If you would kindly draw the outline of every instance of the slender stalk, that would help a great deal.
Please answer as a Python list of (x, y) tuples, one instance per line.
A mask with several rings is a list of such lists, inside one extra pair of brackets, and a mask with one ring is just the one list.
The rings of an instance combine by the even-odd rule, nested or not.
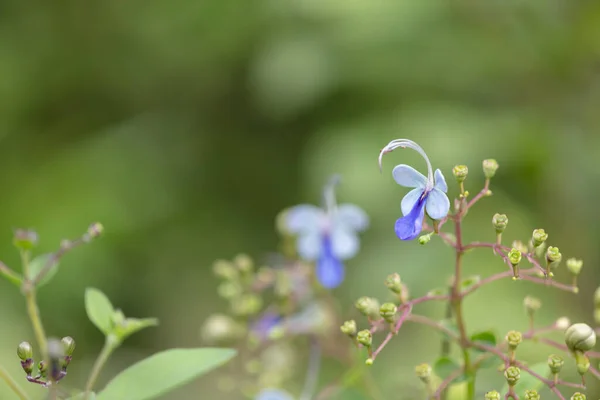
[(6, 370), (1, 364), (0, 367), (0, 378), (5, 381), (5, 382), (11, 389), (19, 398), (21, 400), (30, 400), (30, 398), (27, 394), (18, 384)]
[(101, 351), (94, 364), (91, 372), (88, 378), (85, 388), (85, 395), (84, 400), (87, 400), (94, 385), (95, 384), (100, 373), (110, 356), (116, 347), (114, 340), (110, 340), (110, 336), (106, 338), (105, 343)]
[(300, 400), (311, 400), (315, 391), (317, 385), (320, 368), (321, 360), (321, 348), (316, 338), (312, 337), (311, 340), (309, 360), (305, 381)]
[(24, 278), (24, 282), (22, 290), (25, 297), (27, 310), (42, 357), (43, 360), (48, 360), (48, 347), (46, 334), (41, 319), (39, 309), (37, 303), (36, 290), (35, 286), (31, 284), (30, 267), (30, 253), (27, 251), (21, 251), (21, 256)]

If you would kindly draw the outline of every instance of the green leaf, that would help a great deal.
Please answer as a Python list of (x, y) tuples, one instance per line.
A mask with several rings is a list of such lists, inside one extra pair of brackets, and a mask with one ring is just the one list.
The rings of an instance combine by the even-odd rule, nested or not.
[(465, 292), (469, 290), (476, 285), (480, 283), (481, 279), (482, 278), (478, 275), (474, 275), (467, 278), (462, 281), (460, 285), (461, 292)]
[[(520, 398), (525, 398), (525, 390), (538, 390), (545, 384), (525, 371), (521, 369), (520, 378), (514, 388), (515, 392)], [(528, 367), (529, 369), (538, 374), (546, 378), (550, 375), (550, 371), (548, 367), (547, 362), (541, 362)], [(509, 389), (508, 384), (505, 384), (501, 392), (502, 393), (506, 393)]]
[[(487, 368), (496, 367), (499, 365), (503, 365), (503, 360), (494, 354), (486, 353), (490, 356), (486, 358), (479, 364), (479, 369), (483, 369)], [(476, 349), (470, 349), (471, 357), (473, 361), (483, 354), (480, 350)]]
[[(85, 392), (81, 392), (81, 393), (67, 399), (68, 400), (84, 400), (85, 398)], [(94, 400), (96, 399), (96, 395), (94, 392), (90, 392), (90, 393), (88, 396), (87, 400)]]
[[(30, 275), (34, 280), (42, 270), (51, 259), (53, 255), (49, 253), (38, 256), (29, 262), (29, 267)], [(46, 284), (55, 276), (58, 271), (59, 264), (56, 260), (52, 266), (41, 280), (36, 284), (38, 288)]]
[[(454, 333), (455, 336), (458, 336), (459, 334), (458, 328), (455, 322), (451, 319), (444, 319), (439, 322), (441, 326)], [(441, 332), (444, 337), (450, 339), (451, 341), (452, 337), (445, 332)]]
[[(486, 330), (488, 331), (483, 331), (475, 333), (470, 338), (472, 342), (479, 343), (487, 346), (496, 347), (497, 342), (496, 334), (490, 330)], [(473, 350), (482, 352), (483, 350), (476, 348)]]
[(434, 373), (441, 379), (445, 379), (451, 374), (455, 372), (456, 370), (461, 368), (459, 364), (450, 358), (446, 356), (442, 356), (434, 363), (433, 368)]
[(158, 319), (154, 318), (146, 318), (142, 319), (132, 318), (126, 318), (122, 323), (114, 327), (114, 332), (117, 337), (122, 341), (129, 336), (145, 328), (158, 325)]
[(448, 293), (448, 289), (446, 288), (436, 288), (431, 290), (426, 294), (429, 296), (440, 296), (447, 295)]
[(85, 306), (88, 317), (95, 326), (106, 335), (110, 334), (112, 329), (112, 316), (115, 311), (110, 301), (100, 290), (93, 288), (87, 288), (85, 294)]
[(97, 396), (95, 400), (113, 400), (117, 399), (138, 400), (147, 400), (154, 399), (189, 382), (194, 379), (224, 364), (236, 355), (236, 351), (232, 349), (214, 348), (197, 348), (195, 349), (173, 349), (155, 354), (131, 366), (113, 378)]

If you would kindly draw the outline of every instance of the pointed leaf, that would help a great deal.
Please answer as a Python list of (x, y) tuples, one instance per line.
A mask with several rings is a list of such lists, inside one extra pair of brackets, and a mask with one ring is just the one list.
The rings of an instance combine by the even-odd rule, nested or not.
[[(539, 390), (544, 384), (543, 382), (521, 369), (520, 378), (514, 388), (515, 393), (521, 398), (525, 398), (525, 390)], [(532, 371), (546, 378), (550, 375), (550, 370), (549, 370), (547, 362), (541, 362), (528, 367), (532, 370)], [(505, 384), (503, 388), (501, 393), (507, 393), (509, 389), (508, 384)]]
[(482, 278), (478, 275), (468, 277), (461, 282), (460, 287), (461, 292), (465, 292), (469, 290), (476, 285), (480, 283), (481, 279)]
[(100, 290), (93, 288), (87, 288), (85, 294), (85, 306), (88, 317), (95, 326), (107, 336), (112, 331), (112, 325), (111, 318), (114, 312), (114, 309), (110, 301)]
[(113, 400), (117, 399), (138, 400), (148, 400), (155, 399), (164, 394), (179, 387), (204, 374), (224, 364), (236, 355), (236, 351), (232, 349), (214, 348), (198, 348), (194, 349), (173, 349), (158, 353), (135, 364), (123, 371), (110, 381), (102, 391), (97, 395), (96, 400)]
[[(34, 280), (42, 270), (51, 259), (53, 254), (49, 253), (38, 256), (29, 262), (29, 267), (30, 275)], [(54, 261), (52, 266), (44, 276), (37, 284), (38, 288), (46, 284), (55, 276), (58, 271), (59, 264), (58, 261)]]
[[(495, 347), (497, 343), (497, 339), (495, 333), (490, 330), (486, 330), (488, 331), (483, 331), (475, 333), (470, 338), (472, 342), (480, 343), (480, 344), (488, 346)], [(483, 350), (476, 348), (475, 347), (474, 351), (483, 351)]]
[(127, 318), (120, 324), (114, 327), (114, 332), (121, 341), (122, 341), (129, 336), (145, 328), (158, 325), (158, 319), (154, 318), (136, 319), (138, 318)]
[(441, 379), (445, 379), (451, 374), (457, 370), (461, 368), (457, 362), (446, 356), (442, 356), (434, 363), (433, 368), (434, 373)]

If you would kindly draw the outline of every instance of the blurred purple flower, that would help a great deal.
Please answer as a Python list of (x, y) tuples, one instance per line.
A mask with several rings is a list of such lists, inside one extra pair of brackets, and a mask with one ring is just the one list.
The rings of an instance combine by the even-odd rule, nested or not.
[(293, 400), (293, 397), (288, 393), (279, 389), (275, 389), (270, 388), (264, 389), (253, 399), (255, 400)]
[(423, 149), (413, 141), (405, 139), (397, 139), (392, 141), (381, 150), (379, 157), (379, 165), (381, 169), (382, 156), (398, 148), (410, 148), (417, 151), (425, 159), (428, 170), (427, 177), (408, 165), (401, 164), (396, 166), (392, 172), (395, 182), (404, 187), (415, 188), (406, 194), (401, 203), (401, 209), (404, 216), (396, 221), (395, 228), (396, 235), (402, 240), (413, 240), (421, 233), (425, 212), (434, 220), (440, 220), (449, 213), (450, 203), (446, 193), (448, 189), (443, 173), (438, 169), (433, 173), (430, 161)]

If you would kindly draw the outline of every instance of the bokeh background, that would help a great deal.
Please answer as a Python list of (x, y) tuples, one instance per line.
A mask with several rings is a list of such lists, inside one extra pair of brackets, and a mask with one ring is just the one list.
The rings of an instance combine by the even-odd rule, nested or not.
[[(217, 295), (210, 267), (214, 260), (245, 252), (258, 259), (277, 248), (274, 218), (281, 209), (298, 203), (319, 202), (321, 186), (333, 172), (343, 175), (338, 200), (361, 205), (371, 216), (371, 228), (363, 235), (362, 252), (348, 264), (348, 280), (335, 293), (346, 310), (361, 295), (384, 296), (383, 280), (389, 272), (399, 272), (415, 296), (445, 284), (452, 271), (452, 252), (435, 238), (427, 247), (398, 241), (392, 230), (405, 190), (392, 182), (391, 168), (402, 161), (424, 170), (424, 163), (415, 152), (399, 151), (385, 158), (383, 176), (377, 171), (377, 152), (391, 139), (403, 137), (418, 141), (451, 182), (451, 166), (464, 163), (471, 169), (466, 187), (474, 194), (482, 186), (481, 160), (497, 158), (500, 167), (489, 197), (470, 213), (465, 226), (467, 239), (494, 240), (491, 216), (498, 211), (510, 217), (506, 240), (527, 240), (533, 228), (545, 228), (565, 258), (576, 256), (585, 261), (580, 295), (573, 295), (525, 282), (498, 282), (465, 302), (469, 330), (495, 327), (499, 333), (527, 327), (521, 300), (529, 293), (543, 299), (540, 323), (549, 323), (563, 315), (592, 324), (592, 295), (599, 283), (598, 244), (600, 216), (597, 212), (600, 145), (600, 2), (563, 0), (422, 1), (418, 0), (210, 0), (58, 2), (3, 0), (0, 4), (0, 252), (2, 261), (16, 268), (19, 257), (11, 245), (13, 227), (35, 227), (41, 236), (40, 251), (54, 250), (62, 238), (79, 236), (91, 222), (101, 221), (107, 230), (103, 238), (66, 256), (52, 285), (43, 288), (38, 297), (47, 332), (55, 336), (72, 335), (77, 341), (76, 357), (66, 383), (80, 387), (102, 343), (102, 336), (86, 319), (82, 298), (86, 287), (100, 287), (128, 316), (158, 316), (161, 326), (136, 334), (117, 352), (102, 375), (100, 386), (126, 365), (164, 348), (200, 346), (199, 327), (210, 314), (226, 309)], [(373, 375), (388, 400), (420, 386), (413, 374), (414, 364), (433, 361), (439, 350), (437, 333), (407, 325), (373, 367)], [(20, 293), (7, 282), (0, 282), (0, 362), (25, 383), (14, 348), (22, 340), (34, 341)], [(237, 394), (218, 394), (217, 379), (204, 378), (164, 399), (239, 399)], [(466, 274), (488, 274), (505, 268), (489, 251), (482, 250), (467, 257)], [(527, 344), (522, 354), (529, 362), (543, 361), (552, 350)], [(501, 375), (492, 372), (479, 390), (502, 387)], [(419, 310), (437, 319), (444, 314), (441, 306), (424, 306)], [(298, 381), (287, 389), (296, 393), (302, 384), (304, 365), (298, 365)], [(4, 384), (0, 384), (0, 399), (13, 399)], [(344, 369), (333, 363), (327, 375), (338, 376)], [(577, 379), (573, 361), (566, 360), (571, 379)], [(28, 385), (27, 389), (40, 399), (44, 390)], [(557, 279), (569, 279), (563, 265)]]

